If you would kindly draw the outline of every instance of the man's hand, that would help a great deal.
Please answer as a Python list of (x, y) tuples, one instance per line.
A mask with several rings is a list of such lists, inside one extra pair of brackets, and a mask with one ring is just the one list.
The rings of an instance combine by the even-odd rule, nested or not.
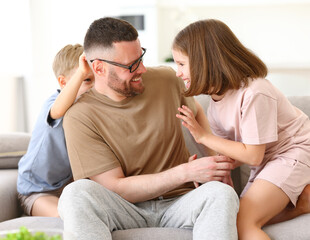
[(228, 157), (224, 156), (212, 156), (208, 157), (204, 157), (194, 160), (188, 162), (185, 167), (186, 177), (187, 178), (186, 183), (191, 181), (199, 183), (205, 183), (211, 181), (228, 181), (228, 176), (230, 176), (230, 170), (233, 169), (233, 160)]

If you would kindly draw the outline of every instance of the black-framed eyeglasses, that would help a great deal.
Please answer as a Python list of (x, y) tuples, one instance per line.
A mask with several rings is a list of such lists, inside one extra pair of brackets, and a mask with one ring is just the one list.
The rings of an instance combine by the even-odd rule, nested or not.
[(110, 64), (113, 65), (127, 69), (132, 73), (137, 70), (140, 64), (143, 60), (143, 57), (146, 52), (146, 48), (142, 48), (143, 53), (142, 54), (141, 56), (130, 65), (129, 66), (118, 63), (111, 61), (97, 58), (95, 59), (90, 60), (91, 63), (96, 60), (105, 62)]

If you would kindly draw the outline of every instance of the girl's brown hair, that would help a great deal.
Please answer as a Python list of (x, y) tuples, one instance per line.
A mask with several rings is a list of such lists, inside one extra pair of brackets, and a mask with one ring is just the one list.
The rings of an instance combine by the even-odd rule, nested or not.
[(253, 53), (249, 50), (241, 43), (228, 26), (219, 20), (210, 19), (194, 22), (185, 28), (178, 33), (174, 40), (172, 48), (175, 50), (180, 51), (189, 58), (191, 84), (189, 88), (185, 93), (185, 96), (192, 96), (201, 94), (201, 93), (210, 95), (214, 94), (221, 95), (226, 93), (230, 89), (238, 89), (243, 86), (247, 86), (249, 79), (254, 79), (260, 77), (265, 78), (268, 71), (266, 65)]

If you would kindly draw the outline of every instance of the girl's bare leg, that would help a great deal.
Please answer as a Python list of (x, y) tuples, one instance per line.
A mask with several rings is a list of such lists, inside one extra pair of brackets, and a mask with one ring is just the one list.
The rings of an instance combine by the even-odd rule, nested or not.
[(266, 223), (266, 225), (274, 224), (277, 223), (285, 221), (290, 220), (298, 216), (303, 214), (310, 213), (310, 185), (307, 185), (299, 197), (295, 208), (293, 205), (289, 206), (288, 206), (279, 214)]
[(240, 200), (240, 209), (238, 215), (237, 222), (239, 238), (241, 240), (270, 240), (269, 236), (261, 229), (267, 222), (275, 216), (279, 214), (287, 206), (290, 201), (288, 197), (280, 188), (269, 182), (265, 180), (260, 179), (256, 179), (252, 185), (248, 190), (244, 196)]

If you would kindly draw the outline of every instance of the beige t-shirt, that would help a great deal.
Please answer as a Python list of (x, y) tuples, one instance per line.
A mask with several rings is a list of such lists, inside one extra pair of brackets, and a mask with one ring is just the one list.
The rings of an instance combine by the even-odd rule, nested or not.
[[(116, 102), (99, 93), (94, 89), (83, 95), (68, 111), (64, 118), (64, 128), (68, 152), (74, 179), (88, 178), (121, 166), (125, 176), (129, 176), (158, 173), (188, 161), (189, 153), (185, 145), (180, 122), (176, 117), (177, 108), (183, 104), (188, 105), (196, 114), (196, 110), (193, 98), (184, 98), (181, 93), (184, 88), (184, 83), (175, 76), (174, 70), (166, 67), (150, 68), (142, 75), (145, 90), (142, 94)], [(170, 197), (183, 194), (193, 188), (193, 183), (188, 183), (168, 193), (163, 197)]]

